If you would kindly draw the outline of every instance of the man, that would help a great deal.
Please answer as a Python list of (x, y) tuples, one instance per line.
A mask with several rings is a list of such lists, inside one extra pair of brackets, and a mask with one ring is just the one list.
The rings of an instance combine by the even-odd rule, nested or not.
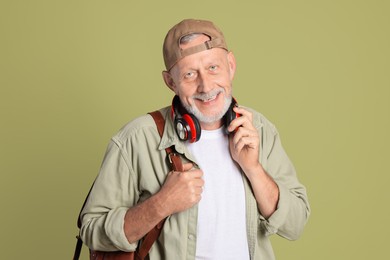
[[(301, 234), (310, 212), (305, 188), (298, 180), (293, 166), (282, 148), (277, 130), (266, 118), (254, 110), (236, 105), (232, 93), (232, 83), (236, 68), (236, 63), (233, 53), (228, 50), (223, 34), (212, 22), (188, 19), (176, 24), (168, 33), (164, 41), (163, 52), (166, 69), (163, 73), (164, 82), (175, 94), (172, 105), (161, 110), (166, 122), (161, 140), (152, 118), (146, 115), (132, 121), (113, 137), (109, 145), (98, 177), (82, 213), (81, 237), (90, 248), (103, 251), (134, 251), (139, 240), (160, 221), (168, 216), (162, 232), (150, 251), (150, 259), (275, 259), (268, 236), (276, 233), (288, 239), (297, 239)], [(182, 172), (169, 172), (164, 148), (171, 146), (180, 154), (184, 165)]]

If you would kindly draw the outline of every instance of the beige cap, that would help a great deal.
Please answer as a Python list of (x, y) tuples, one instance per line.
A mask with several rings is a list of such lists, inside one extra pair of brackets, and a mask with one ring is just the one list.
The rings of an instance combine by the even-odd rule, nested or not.
[[(223, 34), (211, 21), (202, 20), (186, 19), (177, 24), (169, 30), (165, 38), (163, 46), (163, 55), (166, 68), (169, 71), (178, 61), (186, 56), (199, 52), (213, 48), (222, 48), (228, 50)], [(197, 33), (204, 34), (210, 37), (210, 40), (205, 42), (202, 44), (191, 47), (184, 50), (180, 49), (180, 41), (183, 37), (193, 33)]]

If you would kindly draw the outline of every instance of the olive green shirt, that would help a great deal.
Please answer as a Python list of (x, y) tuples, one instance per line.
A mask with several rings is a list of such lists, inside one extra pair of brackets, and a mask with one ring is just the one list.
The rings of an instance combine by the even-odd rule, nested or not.
[[(82, 239), (87, 246), (95, 250), (108, 251), (135, 251), (137, 243), (130, 244), (124, 233), (124, 216), (129, 208), (146, 199), (157, 192), (163, 184), (169, 171), (166, 156), (165, 148), (173, 145), (184, 161), (197, 162), (176, 135), (170, 113), (170, 107), (160, 109), (166, 121), (163, 137), (159, 136), (155, 123), (150, 115), (144, 115), (132, 121), (122, 128), (110, 141), (98, 176), (82, 213), (82, 226), (80, 233)], [(246, 221), (248, 248), (251, 259), (275, 259), (269, 236), (275, 233), (290, 240), (298, 239), (309, 216), (310, 210), (305, 188), (298, 180), (293, 166), (282, 147), (278, 133), (274, 125), (259, 113), (249, 109), (253, 114), (253, 123), (258, 131), (261, 138), (260, 156), (259, 160), (263, 167), (279, 186), (279, 199), (277, 209), (267, 220), (260, 213), (249, 183), (243, 174), (246, 199)], [(185, 211), (169, 216), (166, 221), (160, 236), (153, 246), (150, 252), (150, 260), (167, 259), (184, 260), (195, 259), (197, 232), (197, 205)]]

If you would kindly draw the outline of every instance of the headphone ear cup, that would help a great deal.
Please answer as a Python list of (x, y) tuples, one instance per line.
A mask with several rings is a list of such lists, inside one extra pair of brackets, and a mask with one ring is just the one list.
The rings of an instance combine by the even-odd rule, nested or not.
[(190, 129), (189, 139), (190, 143), (198, 142), (201, 136), (201, 127), (199, 122), (195, 116), (191, 114), (185, 114), (184, 113), (183, 118), (187, 123)]
[(232, 101), (229, 108), (226, 113), (224, 117), (224, 121), (225, 131), (226, 134), (230, 134), (229, 133), (227, 129), (231, 122), (235, 119), (239, 117), (240, 115), (236, 113), (233, 109), (237, 104), (236, 100), (233, 98), (232, 97)]
[(175, 127), (175, 128), (177, 135), (181, 141), (187, 141), (190, 133), (190, 129), (186, 121), (182, 118), (180, 118), (176, 117), (174, 121)]
[(201, 127), (199, 122), (193, 114), (184, 113), (181, 117), (180, 112), (181, 105), (179, 97), (175, 95), (172, 101), (171, 114), (174, 119), (175, 129), (178, 136), (181, 141), (185, 141), (189, 140), (191, 143), (195, 142), (199, 140), (201, 135)]
[(174, 122), (175, 124), (175, 129), (178, 136), (181, 141), (185, 141), (189, 140), (190, 144), (199, 140), (201, 135), (201, 129), (199, 121), (191, 114), (184, 114), (183, 116), (179, 118), (179, 117), (175, 118)]

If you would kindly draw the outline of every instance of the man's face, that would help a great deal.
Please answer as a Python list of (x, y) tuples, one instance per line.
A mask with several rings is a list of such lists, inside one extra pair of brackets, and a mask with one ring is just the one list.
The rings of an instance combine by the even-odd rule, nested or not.
[[(220, 48), (215, 48), (208, 50), (199, 52), (185, 57), (178, 62), (170, 71), (163, 76), (167, 84), (180, 98), (182, 104), (188, 111), (196, 116), (204, 128), (206, 124), (211, 128), (220, 127), (221, 123), (220, 120), (227, 110), (230, 104), (232, 92), (232, 82), (235, 71), (235, 60), (232, 53)], [(209, 40), (208, 36), (202, 35), (182, 46), (183, 50)], [(166, 77), (171, 78), (167, 81)]]

